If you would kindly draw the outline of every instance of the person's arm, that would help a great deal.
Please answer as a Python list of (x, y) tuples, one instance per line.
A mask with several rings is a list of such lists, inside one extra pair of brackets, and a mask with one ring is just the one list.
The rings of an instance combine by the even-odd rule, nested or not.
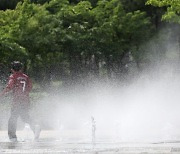
[(13, 89), (14, 85), (14, 81), (13, 78), (10, 77), (6, 87), (5, 88), (0, 94), (0, 96), (3, 96), (4, 95)]

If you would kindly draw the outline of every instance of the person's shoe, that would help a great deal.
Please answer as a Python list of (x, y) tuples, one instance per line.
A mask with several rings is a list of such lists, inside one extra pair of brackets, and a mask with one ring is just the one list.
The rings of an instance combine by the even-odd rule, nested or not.
[(10, 138), (9, 140), (12, 142), (17, 142), (17, 138)]
[(36, 125), (35, 128), (34, 136), (34, 140), (37, 141), (38, 140), (40, 135), (41, 129), (39, 125)]

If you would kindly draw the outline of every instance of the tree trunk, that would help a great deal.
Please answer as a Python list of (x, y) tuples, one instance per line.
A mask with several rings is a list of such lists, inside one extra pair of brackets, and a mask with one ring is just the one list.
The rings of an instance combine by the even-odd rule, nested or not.
[(112, 63), (111, 59), (109, 55), (105, 55), (106, 63), (107, 75), (108, 79), (111, 79), (112, 75)]

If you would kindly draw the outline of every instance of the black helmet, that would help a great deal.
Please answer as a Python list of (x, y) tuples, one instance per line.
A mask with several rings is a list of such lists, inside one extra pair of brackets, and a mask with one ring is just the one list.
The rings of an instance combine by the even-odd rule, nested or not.
[(13, 61), (11, 64), (11, 68), (15, 71), (20, 71), (22, 69), (23, 65), (21, 62), (17, 61)]

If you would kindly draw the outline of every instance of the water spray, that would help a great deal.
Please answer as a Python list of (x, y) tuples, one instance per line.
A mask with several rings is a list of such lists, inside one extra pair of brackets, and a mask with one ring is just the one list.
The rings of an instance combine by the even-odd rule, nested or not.
[(120, 137), (120, 136), (121, 122), (119, 121), (115, 121), (115, 129), (116, 127), (115, 136), (115, 140), (118, 141), (119, 141)]
[(91, 117), (92, 127), (92, 144), (95, 145), (96, 137), (95, 138), (96, 126), (96, 122), (93, 116)]

